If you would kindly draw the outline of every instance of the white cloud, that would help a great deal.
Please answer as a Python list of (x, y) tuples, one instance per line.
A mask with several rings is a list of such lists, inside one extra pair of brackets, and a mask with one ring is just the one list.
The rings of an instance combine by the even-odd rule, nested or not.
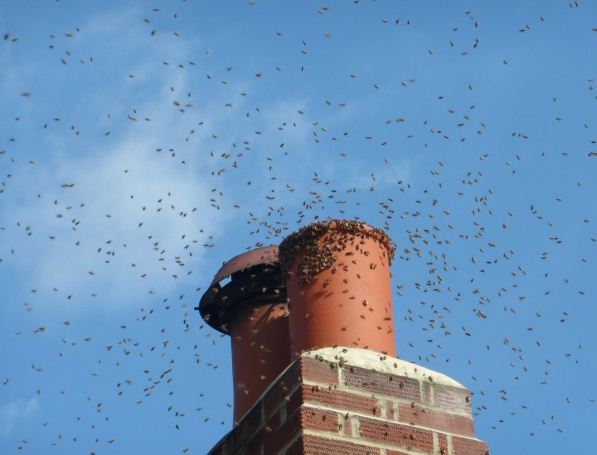
[[(15, 209), (11, 217), (32, 226), (33, 235), (16, 242), (22, 252), (29, 252), (21, 260), (30, 272), (32, 286), (47, 289), (56, 288), (64, 292), (88, 296), (90, 292), (97, 292), (104, 301), (128, 302), (127, 298), (143, 289), (151, 288), (165, 291), (177, 282), (172, 278), (188, 268), (178, 266), (173, 258), (180, 257), (182, 262), (197, 261), (200, 255), (190, 258), (188, 252), (200, 250), (208, 234), (213, 232), (221, 221), (208, 204), (209, 190), (193, 173), (167, 155), (157, 153), (150, 147), (148, 139), (137, 140), (135, 135), (129, 135), (105, 151), (92, 153), (85, 159), (63, 160), (49, 172), (35, 173), (31, 181), (24, 184), (28, 191), (43, 194), (42, 198)], [(74, 188), (61, 188), (64, 183), (74, 184)]]
[[(73, 60), (89, 49), (101, 63), (101, 77), (89, 83), (89, 90), (64, 100), (72, 122), (82, 129), (81, 137), (56, 127), (56, 133), (44, 129), (36, 142), (35, 131), (30, 133), (41, 152), (33, 166), (21, 160), (0, 207), (0, 218), (6, 230), (0, 234), (0, 254), (15, 250), (10, 262), (19, 266), (24, 285), (58, 296), (73, 309), (96, 293), (104, 308), (113, 309), (146, 298), (147, 290), (159, 290), (161, 295), (178, 286), (189, 271), (199, 269), (209, 234), (220, 233), (238, 212), (212, 209), (214, 181), (208, 180), (215, 165), (231, 168), (223, 158), (209, 156), (213, 148), (229, 150), (231, 143), (249, 139), (252, 150), (242, 158), (239, 172), (254, 181), (249, 194), (237, 180), (239, 174), (227, 175), (217, 182), (222, 185), (229, 181), (226, 197), (257, 214), (269, 210), (267, 206), (296, 201), (296, 194), (303, 194), (314, 170), (323, 170), (328, 176), (341, 174), (350, 185), (369, 189), (372, 179), (328, 151), (330, 146), (313, 142), (313, 133), (319, 130), (309, 114), (308, 99), (287, 98), (262, 109), (247, 122), (239, 121), (251, 102), (239, 93), (256, 82), (235, 82), (233, 87), (200, 93), (201, 102), (181, 113), (173, 104), (173, 99), (184, 100), (192, 77), (200, 77), (197, 68), (177, 68), (198, 56), (201, 44), (165, 33), (158, 39), (151, 39), (136, 10), (102, 14), (83, 25), (71, 44)], [(376, 186), (409, 179), (408, 163), (401, 162), (384, 167), (375, 174)], [(194, 135), (191, 147), (186, 141), (190, 131), (202, 121), (201, 134)], [(342, 123), (347, 113), (325, 121)], [(285, 183), (291, 183), (297, 192), (289, 193)], [(36, 96), (27, 101), (33, 106), (39, 101)], [(75, 95), (87, 87), (75, 86)], [(210, 134), (217, 133), (219, 139), (214, 143)], [(57, 79), (56, 67), (48, 73)], [(268, 200), (274, 188), (276, 201)], [(73, 188), (63, 188), (62, 184), (74, 184)], [(230, 101), (235, 109), (224, 107)], [(167, 59), (172, 65), (161, 65)], [(266, 170), (271, 162), (273, 171)]]
[[(199, 177), (207, 173), (205, 164), (198, 159), (191, 165), (182, 163), (167, 150), (183, 148), (190, 125), (197, 124), (198, 114), (190, 110), (183, 114), (173, 107), (170, 86), (185, 87), (187, 77), (184, 72), (172, 73), (157, 71), (152, 77), (137, 81), (134, 89), (112, 80), (101, 85), (101, 96), (86, 96), (84, 116), (78, 123), (88, 122), (88, 130), (93, 131), (93, 118), (106, 118), (105, 112), (113, 112), (112, 135), (108, 137), (101, 133), (77, 137), (59, 131), (54, 134), (44, 130), (39, 139), (40, 158), (33, 165), (23, 161), (17, 162), (17, 172), (3, 195), (0, 217), (5, 230), (0, 237), (0, 251), (16, 250), (11, 259), (25, 277), (22, 281), (32, 288), (48, 291), (55, 288), (59, 296), (74, 295), (73, 303), (95, 292), (108, 308), (133, 302), (152, 288), (165, 292), (180, 282), (179, 278), (201, 262), (203, 243), (225, 222), (226, 214), (211, 207), (209, 185)], [(134, 14), (118, 14), (116, 18), (102, 16), (81, 27), (82, 33), (90, 33), (94, 40), (105, 38), (103, 44), (114, 49), (109, 58), (129, 60), (140, 75), (150, 73), (147, 69), (166, 53), (182, 61), (190, 56), (192, 45), (179, 38), (147, 42), (147, 36), (136, 24)], [(128, 118), (131, 100), (140, 101), (136, 107), (140, 113), (136, 122)], [(145, 113), (151, 114), (151, 123), (144, 120)], [(139, 92), (153, 95), (136, 98)], [(63, 184), (74, 184), (73, 188), (64, 188)], [(161, 153), (155, 150), (166, 143)]]
[(7, 436), (13, 429), (13, 428), (21, 422), (26, 420), (33, 416), (39, 408), (38, 397), (34, 397), (29, 400), (14, 400), (6, 403), (0, 406), (0, 435)]

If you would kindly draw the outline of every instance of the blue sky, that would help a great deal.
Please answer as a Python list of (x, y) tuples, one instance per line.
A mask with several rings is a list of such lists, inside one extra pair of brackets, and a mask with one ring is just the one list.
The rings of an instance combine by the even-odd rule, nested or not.
[(449, 375), (473, 390), (476, 432), (496, 454), (586, 452), (597, 415), (595, 306), (597, 157), (596, 100), (597, 8), (594, 3), (558, 1), (430, 2), (118, 1), (88, 2), (36, 0), (0, 1), (0, 344), (0, 452), (41, 454), (206, 452), (231, 426), (232, 389), (228, 340), (203, 324), (193, 309), (221, 262), (247, 249), (278, 242), (294, 230), (319, 218), (357, 218), (386, 229), (399, 248), (392, 272), (399, 356)]

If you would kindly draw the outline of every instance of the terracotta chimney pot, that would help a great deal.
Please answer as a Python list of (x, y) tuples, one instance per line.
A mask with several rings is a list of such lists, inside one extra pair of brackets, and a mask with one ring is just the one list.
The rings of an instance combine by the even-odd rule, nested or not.
[[(235, 257), (223, 265), (216, 274), (209, 288), (202, 298), (198, 310), (205, 321), (218, 331), (230, 335), (231, 343), (234, 392), (234, 423), (238, 423), (272, 381), (291, 363), (289, 352), (288, 313), (285, 288), (278, 258), (278, 248), (273, 246), (256, 249)], [(222, 281), (229, 276), (230, 281), (222, 285)]]
[(393, 243), (384, 232), (358, 221), (346, 220), (332, 220), (311, 224), (290, 235), (281, 243), (279, 254), (282, 270), (285, 275), (290, 314), (289, 321), (291, 358), (295, 359), (304, 351), (333, 346), (360, 347), (395, 356), (395, 345), (393, 328), (390, 266), (394, 251)]

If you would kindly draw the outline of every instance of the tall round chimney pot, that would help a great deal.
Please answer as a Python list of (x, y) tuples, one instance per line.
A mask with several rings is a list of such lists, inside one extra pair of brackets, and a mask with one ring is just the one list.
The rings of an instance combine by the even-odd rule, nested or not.
[(198, 309), (202, 317), (210, 326), (223, 333), (230, 335), (231, 343), (234, 392), (234, 421), (236, 425), (269, 385), (290, 363), (288, 324), (288, 312), (285, 287), (278, 259), (278, 248), (274, 246), (259, 248), (237, 256), (224, 264), (216, 274), (209, 288), (202, 297)]
[(395, 357), (395, 344), (393, 328), (390, 267), (395, 248), (389, 237), (381, 230), (355, 220), (330, 220), (311, 224), (290, 235), (280, 244), (279, 251), (280, 264), (285, 277), (290, 316), (289, 323), (291, 357), (295, 358), (304, 351), (333, 346), (362, 347)]

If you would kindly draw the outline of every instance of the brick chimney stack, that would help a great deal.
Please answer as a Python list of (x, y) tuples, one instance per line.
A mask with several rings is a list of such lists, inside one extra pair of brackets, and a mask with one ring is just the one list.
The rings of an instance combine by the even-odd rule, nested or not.
[[(279, 247), (261, 248), (237, 257), (222, 267), (200, 303), (199, 310), (210, 325), (231, 336), (234, 382), (235, 386), (234, 427), (209, 453), (215, 455), (319, 455), (338, 454), (413, 455), (428, 454), (451, 455), (487, 455), (487, 445), (474, 435), (470, 391), (449, 377), (395, 357), (391, 294), (390, 267), (394, 251), (393, 244), (384, 232), (357, 221), (333, 220), (309, 225), (286, 238)], [(222, 286), (222, 279), (231, 275), (231, 281)]]

